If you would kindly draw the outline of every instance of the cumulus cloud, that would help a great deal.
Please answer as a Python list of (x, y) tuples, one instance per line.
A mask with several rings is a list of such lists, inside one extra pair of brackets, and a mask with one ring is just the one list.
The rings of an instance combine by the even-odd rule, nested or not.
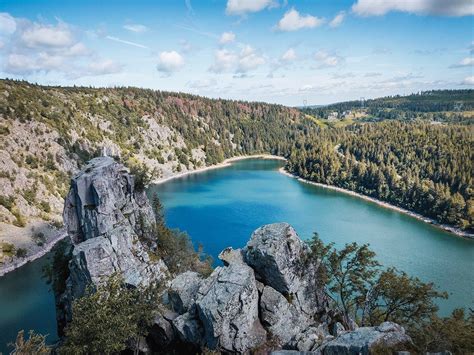
[(148, 27), (145, 26), (141, 24), (127, 24), (123, 26), (123, 28), (129, 31), (137, 33), (143, 33), (148, 31)]
[(216, 73), (220, 73), (228, 71), (232, 69), (237, 61), (237, 55), (232, 51), (224, 49), (220, 49), (215, 52), (214, 61), (213, 65), (208, 69), (211, 71)]
[[(122, 67), (111, 60), (105, 63), (82, 43), (78, 37), (78, 32), (66, 23), (59, 21), (55, 24), (32, 22), (25, 19), (15, 18), (8, 14), (2, 13), (0, 17), (0, 32), (4, 37), (2, 49), (4, 60), (2, 64), (2, 70), (15, 75), (24, 76), (36, 73), (47, 73), (52, 71), (63, 74), (67, 78), (76, 78), (82, 76), (107, 74), (120, 71)], [(106, 66), (99, 68), (101, 64)]]
[(361, 16), (380, 16), (392, 11), (395, 11), (411, 13), (422, 15), (456, 16), (468, 16), (474, 14), (474, 3), (470, 0), (358, 0), (352, 7), (353, 12)]
[(100, 75), (116, 73), (121, 71), (122, 70), (122, 66), (114, 61), (109, 59), (104, 59), (106, 60), (95, 61), (90, 63), (87, 68), (88, 70), (87, 75)]
[(184, 59), (178, 52), (174, 51), (164, 51), (159, 54), (157, 69), (159, 71), (169, 75), (174, 72), (181, 70), (185, 63)]
[(281, 61), (287, 63), (294, 61), (297, 58), (296, 53), (293, 48), (289, 48), (281, 57)]
[(467, 57), (465, 58), (464, 58), (458, 63), (450, 66), (451, 68), (466, 67), (474, 66), (474, 58), (472, 57)]
[(466, 77), (463, 81), (462, 84), (464, 85), (473, 86), (474, 84), (474, 76), (468, 76), (470, 77)]
[(11, 34), (15, 32), (16, 30), (16, 22), (14, 18), (11, 15), (7, 13), (0, 13), (0, 34), (2, 33), (7, 34)]
[(336, 66), (342, 62), (342, 58), (339, 56), (332, 54), (329, 53), (323, 50), (319, 50), (321, 51), (316, 52), (314, 56), (315, 60), (320, 63), (320, 67), (332, 67)]
[(228, 0), (226, 8), (226, 14), (231, 15), (244, 15), (248, 13), (252, 13), (260, 11), (264, 9), (273, 7), (277, 5), (273, 0)]
[(345, 18), (346, 15), (344, 11), (341, 11), (330, 21), (329, 26), (333, 28), (340, 26), (343, 22)]
[(219, 42), (221, 44), (227, 44), (235, 41), (235, 34), (232, 32), (223, 32), (221, 36)]
[(244, 74), (266, 63), (264, 56), (262, 55), (252, 47), (246, 44), (239, 53), (225, 49), (220, 49), (215, 52), (214, 62), (209, 69), (211, 72), (218, 73), (233, 71), (239, 74)]
[(293, 8), (286, 12), (283, 17), (277, 24), (276, 28), (281, 31), (295, 31), (306, 28), (314, 28), (322, 25), (325, 20), (311, 15), (302, 15), (296, 10)]
[(265, 64), (265, 58), (256, 52), (256, 50), (250, 46), (246, 45), (241, 51), (239, 57), (239, 61), (237, 71), (239, 73), (245, 73), (251, 70), (255, 69), (261, 65)]
[(21, 39), (27, 47), (34, 48), (47, 47), (64, 48), (73, 45), (75, 40), (71, 30), (65, 23), (59, 23), (56, 25), (50, 25), (36, 24), (36, 23), (25, 29), (21, 35)]

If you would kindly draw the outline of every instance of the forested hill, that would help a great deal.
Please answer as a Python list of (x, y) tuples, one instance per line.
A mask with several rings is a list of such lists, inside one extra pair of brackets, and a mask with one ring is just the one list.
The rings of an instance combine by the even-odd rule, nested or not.
[[(104, 153), (115, 156), (135, 171), (149, 169), (155, 178), (166, 177), (181, 172), (215, 164), (229, 157), (261, 153), (269, 153), (289, 158), (288, 167), (292, 172), (310, 180), (339, 186), (381, 199), (472, 232), (474, 226), (473, 143), (472, 125), (416, 120), (407, 122), (392, 120), (375, 122), (353, 119), (340, 126), (323, 125), (313, 116), (296, 109), (273, 104), (204, 98), (194, 95), (133, 88), (46, 87), (18, 81), (0, 80), (0, 222), (23, 226), (33, 220), (59, 220), (70, 177), (90, 158)], [(473, 90), (422, 93), (418, 100), (435, 105), (436, 99), (424, 100), (430, 95), (441, 98), (440, 105), (448, 106), (462, 97), (469, 98)], [(383, 98), (379, 102), (397, 102), (407, 98)], [(466, 108), (473, 98), (465, 100)]]
[(305, 119), (299, 110), (282, 106), (263, 103), (210, 99), (193, 95), (132, 88), (46, 87), (18, 81), (0, 80), (0, 221), (23, 226), (30, 217), (47, 219), (60, 215), (71, 175), (87, 160), (105, 150), (108, 155), (118, 156), (130, 166), (146, 166), (155, 172), (155, 177), (165, 177), (175, 173), (215, 164), (229, 157), (263, 152), (284, 155), (290, 145), (306, 136), (312, 125), (305, 124)]
[(439, 90), (425, 91), (418, 93), (405, 96), (398, 95), (366, 100), (359, 100), (342, 102), (320, 107), (310, 107), (302, 109), (305, 112), (323, 118), (327, 118), (331, 112), (337, 112), (341, 114), (348, 111), (357, 111), (364, 112), (368, 118), (407, 119), (421, 118), (431, 120), (461, 122), (474, 119), (474, 90), (470, 89), (464, 90)]

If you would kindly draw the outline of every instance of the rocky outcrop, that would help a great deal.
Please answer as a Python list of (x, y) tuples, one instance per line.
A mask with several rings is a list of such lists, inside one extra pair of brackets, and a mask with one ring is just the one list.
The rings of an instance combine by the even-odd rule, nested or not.
[(257, 279), (266, 285), (270, 286), (290, 300), (300, 311), (310, 317), (325, 310), (328, 303), (327, 296), (315, 277), (316, 270), (310, 270), (314, 265), (304, 263), (309, 251), (307, 244), (301, 241), (294, 229), (288, 223), (278, 223), (260, 227), (253, 233), (251, 238), (242, 252), (245, 262), (255, 270)]
[(205, 349), (227, 353), (248, 353), (258, 349), (262, 351), (280, 349), (319, 354), (367, 354), (379, 347), (396, 350), (404, 350), (410, 339), (398, 325), (386, 322), (375, 328), (360, 328), (349, 333), (339, 322), (338, 312), (329, 309), (328, 297), (323, 286), (317, 278), (318, 265), (307, 262), (310, 250), (288, 223), (266, 225), (256, 230), (245, 247), (241, 249), (226, 248), (218, 256), (224, 265), (216, 267), (208, 278), (191, 271), (171, 276), (163, 262), (152, 253), (156, 247), (152, 235), (153, 213), (144, 192), (135, 191), (133, 178), (124, 167), (108, 157), (94, 158), (72, 181), (64, 212), (64, 219), (73, 244), (66, 290), (61, 299), (67, 316), (73, 299), (82, 295), (87, 285), (97, 285), (114, 273), (120, 273), (128, 285), (136, 286), (166, 279), (166, 290), (162, 296), (165, 307), (160, 305), (145, 344), (143, 338), (133, 346), (150, 352), (171, 350), (190, 354)]
[(91, 160), (85, 168), (72, 178), (70, 191), (66, 199), (64, 211), (64, 221), (73, 245), (72, 258), (69, 263), (69, 275), (65, 297), (68, 310), (71, 300), (84, 294), (85, 289), (89, 284), (97, 285), (114, 273), (121, 274), (126, 283), (133, 286), (144, 285), (164, 279), (168, 273), (167, 268), (162, 260), (153, 257), (152, 252), (155, 247), (152, 236), (153, 211), (144, 192), (134, 190), (134, 178), (125, 167), (109, 157), (99, 157)]
[(344, 333), (332, 340), (324, 344), (319, 350), (325, 355), (346, 355), (359, 354), (366, 355), (376, 353), (391, 353), (400, 350), (408, 350), (412, 348), (412, 343), (411, 339), (405, 332), (404, 328), (392, 322), (383, 322), (380, 326), (374, 327), (361, 327), (354, 331)]
[(171, 309), (182, 314), (170, 321), (175, 333), (174, 346), (184, 343), (192, 346), (196, 349), (205, 348), (226, 353), (248, 353), (256, 349), (285, 349), (296, 353), (321, 354), (333, 354), (349, 344), (348, 354), (352, 354), (351, 339), (354, 339), (354, 351), (365, 351), (380, 346), (403, 351), (410, 340), (401, 327), (390, 327), (386, 324), (373, 328), (360, 328), (356, 331), (348, 333), (339, 322), (338, 313), (328, 308), (327, 296), (323, 287), (314, 278), (316, 274), (305, 262), (309, 248), (300, 239), (292, 227), (284, 222), (265, 226), (256, 230), (243, 250), (226, 248), (219, 256), (224, 265), (217, 267), (206, 280), (196, 274), (188, 272), (180, 275), (171, 281), (168, 293), (168, 302)]

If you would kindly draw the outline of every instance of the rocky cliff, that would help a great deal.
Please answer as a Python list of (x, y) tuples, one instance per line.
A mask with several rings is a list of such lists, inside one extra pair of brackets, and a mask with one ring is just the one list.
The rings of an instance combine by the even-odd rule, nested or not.
[(244, 248), (235, 250), (231, 248), (224, 249), (218, 257), (224, 265), (216, 267), (210, 276), (205, 278), (197, 273), (189, 271), (178, 275), (170, 275), (162, 261), (149, 258), (148, 254), (154, 247), (150, 233), (153, 213), (143, 192), (134, 191), (134, 179), (124, 167), (109, 157), (95, 158), (74, 178), (65, 204), (64, 219), (74, 246), (70, 263), (66, 291), (62, 299), (68, 310), (73, 299), (82, 295), (87, 284), (97, 285), (113, 273), (121, 273), (126, 283), (135, 286), (158, 281), (167, 286), (161, 302), (167, 310), (158, 312), (142, 352), (164, 352), (178, 348), (193, 351), (208, 349), (226, 353), (247, 353), (257, 350), (268, 352), (282, 349), (311, 352), (318, 354), (368, 354), (377, 351), (408, 350), (412, 342), (399, 325), (387, 322), (375, 327), (345, 329), (339, 321), (341, 317), (338, 311), (330, 308), (327, 293), (317, 278), (317, 266), (310, 266), (306, 261), (310, 250), (288, 223), (280, 223), (262, 226), (255, 231)]
[(91, 160), (84, 169), (72, 178), (70, 190), (66, 198), (64, 209), (64, 221), (73, 245), (72, 257), (69, 263), (69, 274), (66, 291), (62, 298), (62, 302), (66, 309), (66, 318), (70, 317), (70, 308), (72, 300), (83, 295), (88, 285), (98, 285), (111, 275), (117, 273), (121, 274), (125, 282), (131, 286), (146, 285), (151, 282), (165, 279), (168, 275), (168, 270), (163, 261), (152, 257), (151, 253), (156, 246), (151, 237), (154, 218), (153, 212), (144, 191), (136, 191), (134, 187), (134, 178), (123, 165), (116, 163), (111, 157), (99, 157)]
[(253, 233), (250, 240), (243, 249), (226, 249), (218, 256), (225, 265), (217, 267), (206, 280), (195, 273), (180, 274), (170, 282), (167, 301), (172, 312), (157, 320), (154, 329), (169, 330), (166, 345), (173, 347), (173, 343), (182, 342), (193, 345), (197, 348), (206, 348), (228, 353), (246, 353), (256, 349), (269, 352), (276, 349), (283, 349), (320, 354), (369, 354), (372, 350), (383, 349), (387, 352), (394, 350), (408, 350), (411, 346), (411, 339), (399, 325), (387, 322), (377, 327), (365, 327), (347, 331), (339, 322), (340, 316), (337, 310), (329, 308), (328, 295), (315, 277), (316, 273), (305, 262), (309, 247), (298, 237), (294, 229), (286, 222), (262, 226)]

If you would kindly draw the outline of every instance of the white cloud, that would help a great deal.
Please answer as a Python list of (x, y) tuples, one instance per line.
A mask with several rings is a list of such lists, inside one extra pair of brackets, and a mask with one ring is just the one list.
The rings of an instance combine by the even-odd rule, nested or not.
[(31, 73), (39, 69), (40, 69), (33, 57), (25, 55), (12, 53), (12, 54), (8, 55), (7, 60), (5, 64), (5, 70), (10, 73), (16, 74)]
[(305, 28), (314, 28), (322, 25), (325, 20), (311, 15), (302, 15), (296, 10), (293, 7), (291, 10), (287, 11), (284, 15), (282, 19), (278, 22), (277, 27), (280, 31), (294, 31), (299, 30)]
[(259, 66), (265, 64), (265, 60), (263, 56), (259, 55), (253, 47), (246, 45), (241, 51), (239, 57), (239, 61), (237, 71), (239, 73), (245, 73), (251, 70), (255, 69)]
[(293, 61), (297, 59), (296, 53), (293, 48), (290, 48), (282, 55), (281, 60), (282, 61), (287, 63)]
[(215, 56), (213, 65), (208, 69), (211, 71), (216, 73), (220, 73), (231, 70), (237, 62), (237, 56), (234, 52), (224, 49), (220, 49), (215, 52)]
[(214, 64), (208, 69), (212, 72), (218, 73), (227, 72), (235, 70), (235, 73), (244, 74), (266, 63), (266, 59), (252, 47), (246, 44), (239, 53), (225, 49), (220, 49), (215, 52)]
[(226, 8), (226, 14), (231, 15), (244, 15), (248, 13), (258, 12), (266, 8), (272, 7), (276, 5), (273, 0), (228, 0)]
[(123, 68), (116, 63), (109, 60), (103, 60), (86, 47), (78, 38), (79, 32), (73, 30), (71, 26), (66, 23), (59, 21), (55, 24), (32, 22), (26, 19), (13, 18), (8, 14), (0, 14), (0, 32), (9, 32), (10, 36), (5, 36), (2, 49), (4, 58), (2, 70), (8, 73), (25, 76), (37, 73), (45, 73), (54, 72), (62, 74), (66, 78), (76, 78), (89, 75), (101, 75), (119, 71)]
[(336, 66), (341, 63), (342, 59), (342, 58), (336, 55), (329, 54), (329, 53), (323, 50), (321, 50), (315, 53), (315, 59), (320, 63), (320, 67), (331, 67)]
[(215, 79), (211, 79), (207, 78), (206, 79), (196, 80), (188, 82), (187, 85), (189, 88), (196, 89), (203, 89), (218, 85), (217, 84), (217, 82)]
[(15, 19), (9, 14), (7, 13), (0, 13), (0, 33), (12, 34), (16, 31), (16, 27), (17, 27)]
[(148, 31), (148, 27), (145, 26), (141, 24), (127, 24), (123, 26), (123, 28), (129, 31), (137, 33), (143, 33)]
[(74, 57), (79, 56), (86, 56), (90, 54), (91, 54), (91, 52), (82, 42), (78, 42), (64, 51), (64, 55), (66, 56), (70, 56)]
[(121, 71), (122, 70), (122, 66), (114, 61), (109, 59), (105, 59), (105, 60), (98, 61), (94, 61), (89, 64), (87, 68), (88, 69), (88, 73), (84, 75), (100, 75), (117, 73)]
[(52, 25), (34, 24), (23, 31), (21, 35), (21, 39), (26, 46), (31, 48), (48, 47), (54, 47), (58, 48), (70, 46), (74, 44), (74, 37), (70, 29), (66, 24), (58, 23), (56, 26)]
[(464, 58), (458, 63), (451, 66), (451, 68), (463, 67), (467, 67), (474, 66), (474, 58), (472, 57), (468, 57)]
[(380, 16), (392, 11), (396, 11), (412, 13), (422, 15), (460, 16), (474, 15), (474, 2), (471, 0), (359, 0), (352, 6), (352, 10), (358, 15), (363, 16)]
[(219, 42), (221, 44), (225, 44), (230, 43), (235, 41), (235, 37), (236, 37), (234, 33), (232, 32), (223, 32), (221, 36)]
[(184, 59), (178, 52), (174, 51), (164, 51), (159, 54), (159, 58), (157, 68), (158, 71), (163, 72), (169, 74), (173, 72), (179, 71), (183, 67), (185, 63)]
[(341, 11), (330, 21), (329, 26), (333, 28), (340, 26), (344, 20), (346, 15), (344, 11)]
[(474, 85), (474, 76), (468, 76), (470, 77), (466, 77), (463, 81), (462, 83), (463, 85), (467, 85), (471, 86)]

